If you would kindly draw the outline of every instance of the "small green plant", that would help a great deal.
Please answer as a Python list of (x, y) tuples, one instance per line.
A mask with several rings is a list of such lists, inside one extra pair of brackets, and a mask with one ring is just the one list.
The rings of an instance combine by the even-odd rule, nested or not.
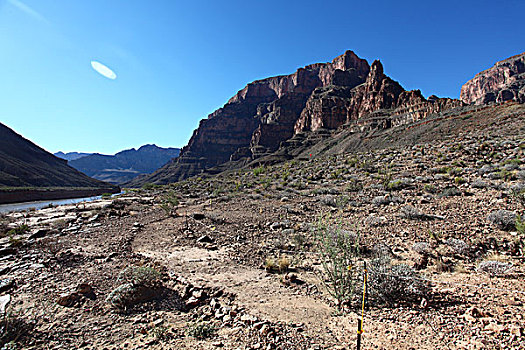
[(512, 172), (505, 169), (502, 169), (497, 173), (499, 178), (505, 181), (509, 181), (515, 179), (515, 174)]
[(217, 332), (217, 328), (211, 323), (209, 322), (200, 322), (196, 323), (189, 323), (187, 327), (187, 335), (198, 339), (205, 339), (210, 338), (215, 336)]
[(179, 201), (174, 191), (169, 191), (163, 196), (161, 205), (160, 206), (165, 212), (167, 216), (171, 216), (175, 214), (176, 214), (176, 208), (179, 204)]
[(24, 224), (17, 226), (17, 227), (10, 230), (6, 233), (10, 236), (20, 235), (25, 233), (29, 231), (29, 226), (28, 226)]
[(430, 184), (425, 184), (424, 187), (424, 191), (430, 193), (436, 193), (437, 191), (436, 187), (434, 185)]
[(459, 185), (464, 183), (467, 181), (462, 177), (455, 177), (454, 181), (456, 185)]
[(520, 236), (525, 236), (525, 220), (519, 215), (516, 216), (516, 221), (515, 226), (517, 231)]
[(265, 171), (265, 170), (264, 166), (260, 166), (258, 167), (253, 169), (253, 174), (256, 176), (258, 176), (264, 173)]
[(156, 341), (165, 341), (169, 340), (171, 335), (170, 334), (169, 330), (166, 326), (160, 325), (155, 327), (150, 331), (149, 335), (153, 337)]

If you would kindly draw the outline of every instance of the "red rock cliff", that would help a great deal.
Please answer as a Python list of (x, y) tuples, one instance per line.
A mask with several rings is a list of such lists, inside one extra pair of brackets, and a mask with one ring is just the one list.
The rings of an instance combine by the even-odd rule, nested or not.
[(463, 85), (461, 92), (460, 99), (467, 104), (485, 104), (493, 102), (503, 102), (511, 100), (517, 101), (521, 103), (525, 103), (525, 53), (523, 53), (496, 63), (493, 67), (479, 73), (472, 79)]

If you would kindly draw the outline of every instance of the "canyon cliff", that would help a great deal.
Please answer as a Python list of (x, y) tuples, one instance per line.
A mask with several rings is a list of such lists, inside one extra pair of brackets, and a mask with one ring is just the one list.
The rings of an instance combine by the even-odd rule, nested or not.
[(276, 151), (282, 143), (301, 133), (314, 132), (321, 129), (336, 130), (357, 121), (361, 129), (372, 128), (387, 128), (416, 121), (443, 110), (464, 105), (462, 101), (431, 96), (427, 100), (419, 90), (407, 91), (397, 82), (385, 75), (381, 62), (377, 60), (370, 65), (350, 50), (330, 62), (313, 64), (299, 69), (291, 75), (278, 76), (252, 82), (230, 99), (226, 105), (199, 122), (199, 127), (195, 130), (187, 146), (182, 149), (180, 156), (149, 176), (138, 178), (127, 185), (139, 186), (147, 182), (162, 184), (178, 181), (201, 173), (226, 162), (244, 159), (254, 160)]
[(525, 103), (525, 53), (521, 53), (496, 63), (493, 67), (479, 73), (472, 79), (463, 85), (460, 97), (462, 101), (468, 104), (475, 104), (479, 105), (496, 102), (499, 103), (513, 100), (521, 103)]

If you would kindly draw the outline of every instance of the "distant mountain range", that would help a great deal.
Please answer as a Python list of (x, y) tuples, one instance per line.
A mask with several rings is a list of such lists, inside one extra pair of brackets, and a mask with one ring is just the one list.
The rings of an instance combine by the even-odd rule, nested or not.
[(131, 180), (139, 175), (148, 174), (153, 172), (164, 165), (172, 159), (178, 157), (181, 149), (175, 148), (164, 148), (153, 145), (145, 145), (137, 149), (131, 149), (122, 151), (114, 155), (90, 154), (74, 152), (65, 153), (59, 152), (54, 154), (65, 159), (73, 158), (67, 163), (74, 168), (93, 178), (114, 184), (122, 184)]
[(69, 161), (75, 160), (92, 154), (93, 153), (87, 153), (71, 152), (65, 153), (61, 151), (57, 152), (53, 154), (58, 157), (66, 160)]

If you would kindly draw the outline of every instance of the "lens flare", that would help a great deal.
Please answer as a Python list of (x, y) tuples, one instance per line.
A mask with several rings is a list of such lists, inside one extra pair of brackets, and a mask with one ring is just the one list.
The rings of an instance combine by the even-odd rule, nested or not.
[(110, 68), (103, 64), (97, 61), (91, 61), (91, 65), (94, 70), (103, 76), (109, 79), (114, 80), (116, 79), (117, 75)]

